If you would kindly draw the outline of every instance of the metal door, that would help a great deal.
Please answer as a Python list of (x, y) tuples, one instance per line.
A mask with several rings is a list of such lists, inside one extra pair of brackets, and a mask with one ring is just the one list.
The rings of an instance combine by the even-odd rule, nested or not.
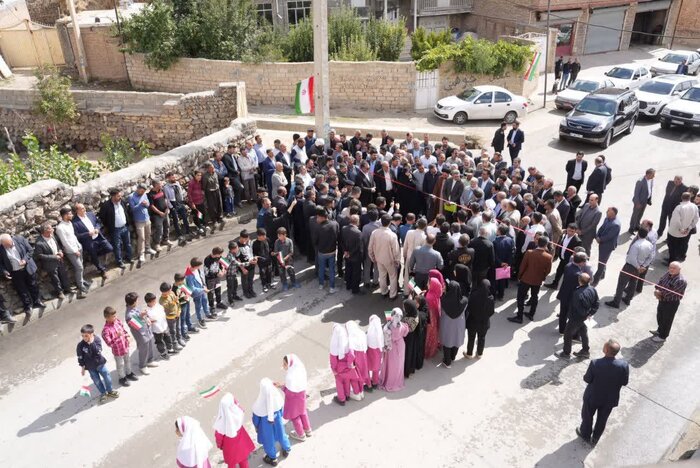
[(604, 52), (618, 50), (620, 46), (621, 32), (624, 22), (625, 15), (627, 7), (622, 7), (595, 9), (590, 16), (584, 49), (586, 54)]
[(416, 81), (416, 87), (415, 110), (432, 109), (438, 100), (438, 70), (426, 72), (417, 72)]

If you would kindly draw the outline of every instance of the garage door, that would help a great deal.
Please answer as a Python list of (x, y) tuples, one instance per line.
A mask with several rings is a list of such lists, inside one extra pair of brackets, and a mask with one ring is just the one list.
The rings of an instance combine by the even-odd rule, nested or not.
[(604, 52), (618, 50), (620, 44), (621, 32), (627, 7), (617, 7), (613, 8), (595, 9), (590, 16), (585, 45), (584, 49), (586, 54)]

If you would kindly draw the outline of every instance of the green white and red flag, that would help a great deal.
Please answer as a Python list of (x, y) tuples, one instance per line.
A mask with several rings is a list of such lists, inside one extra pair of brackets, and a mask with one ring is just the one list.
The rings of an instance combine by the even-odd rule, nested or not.
[(297, 83), (296, 90), (295, 109), (297, 115), (314, 113), (315, 106), (314, 99), (314, 78), (313, 76)]
[(203, 391), (200, 391), (198, 394), (204, 398), (209, 398), (215, 395), (219, 392), (220, 392), (220, 389), (218, 385), (215, 385)]
[(129, 326), (135, 330), (141, 330), (145, 325), (145, 323), (141, 317), (131, 317), (127, 322)]

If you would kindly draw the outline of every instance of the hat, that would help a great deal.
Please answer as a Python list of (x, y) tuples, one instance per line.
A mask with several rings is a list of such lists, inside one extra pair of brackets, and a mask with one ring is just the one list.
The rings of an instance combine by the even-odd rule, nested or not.
[(315, 145), (320, 147), (325, 145), (325, 142), (323, 138), (317, 138), (315, 142)]

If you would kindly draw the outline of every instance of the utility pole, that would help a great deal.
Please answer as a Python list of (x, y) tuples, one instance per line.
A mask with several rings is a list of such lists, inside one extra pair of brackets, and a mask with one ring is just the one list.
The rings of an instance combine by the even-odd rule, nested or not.
[(328, 13), (327, 0), (313, 0), (314, 46), (314, 89), (315, 111), (315, 128), (317, 138), (326, 138), (330, 131), (329, 90), (328, 34)]
[(550, 34), (550, 20), (551, 4), (551, 0), (548, 0), (547, 5), (546, 31), (545, 56), (545, 69), (543, 101), (543, 106), (546, 110), (546, 105), (548, 86), (548, 76), (549, 56)]
[(78, 57), (77, 64), (81, 81), (84, 83), (88, 83), (88, 77), (86, 65), (85, 53), (80, 31), (80, 26), (78, 22), (75, 7), (73, 0), (67, 0), (72, 22), (73, 31), (77, 49)]

